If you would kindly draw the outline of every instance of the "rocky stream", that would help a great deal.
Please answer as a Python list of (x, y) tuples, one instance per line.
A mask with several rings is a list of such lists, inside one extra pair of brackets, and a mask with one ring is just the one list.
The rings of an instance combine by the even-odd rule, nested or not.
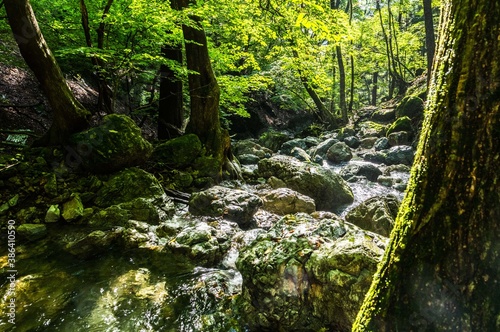
[[(73, 144), (63, 148), (32, 149), (29, 153), (2, 155), (0, 181), (3, 192), (0, 209), (1, 240), (0, 259), (0, 331), (349, 331), (384, 250), (408, 181), (421, 105), (417, 111), (401, 107), (383, 108), (367, 107), (359, 111), (355, 123), (337, 131), (299, 138), (283, 132), (268, 131), (259, 138), (233, 141), (233, 150), (241, 165), (242, 179), (214, 184), (210, 157), (205, 156), (196, 135), (187, 135), (153, 146), (141, 138), (138, 128), (125, 116), (109, 115), (102, 125), (74, 137)], [(206, 189), (172, 199), (171, 192), (194, 185), (204, 185)], [(101, 174), (93, 174), (92, 169), (104, 170)], [(15, 229), (13, 240), (7, 234)]]

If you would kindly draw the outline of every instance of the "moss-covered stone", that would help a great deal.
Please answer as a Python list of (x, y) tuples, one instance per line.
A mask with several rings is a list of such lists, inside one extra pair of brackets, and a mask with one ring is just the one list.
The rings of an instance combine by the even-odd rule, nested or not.
[(45, 222), (48, 223), (53, 223), (59, 221), (59, 220), (61, 216), (61, 212), (58, 205), (51, 205), (47, 211), (45, 217)]
[(63, 204), (63, 209), (62, 216), (65, 220), (69, 222), (74, 221), (84, 215), (83, 214), (84, 207), (79, 195), (77, 194), (72, 194), (71, 199)]
[(165, 193), (160, 183), (153, 175), (138, 168), (133, 167), (121, 171), (111, 176), (109, 180), (105, 183), (97, 193), (97, 196), (94, 201), (97, 206), (102, 207), (106, 207), (123, 203), (128, 202), (136, 198), (143, 198), (151, 200), (156, 200), (164, 198)]
[(194, 163), (195, 159), (202, 155), (203, 151), (202, 143), (195, 134), (187, 134), (182, 136), (169, 140), (156, 146), (153, 153), (153, 157), (156, 162), (175, 168), (184, 168), (190, 166)]
[(424, 105), (424, 101), (419, 97), (415, 95), (410, 95), (402, 99), (401, 103), (397, 106), (396, 111), (396, 117), (399, 118), (406, 116), (414, 120), (419, 120), (423, 118)]
[(352, 191), (345, 181), (337, 174), (332, 170), (323, 168), (319, 166), (305, 163), (300, 161), (295, 158), (281, 155), (277, 155), (270, 158), (261, 160), (258, 165), (260, 176), (267, 178), (276, 177), (289, 188), (314, 199), (318, 210), (334, 211), (343, 205), (352, 203), (353, 199)]
[(123, 168), (141, 164), (147, 160), (152, 152), (152, 145), (141, 136), (141, 131), (134, 121), (125, 115), (112, 114), (104, 117), (102, 124), (99, 126), (77, 134), (72, 136), (72, 146), (68, 150), (66, 159), (66, 163), (73, 168), (83, 167), (87, 170), (94, 172), (112, 172)]
[(259, 138), (259, 144), (275, 152), (277, 152), (283, 143), (289, 140), (290, 140), (290, 136), (288, 134), (281, 132), (271, 131), (270, 131), (263, 133)]
[(17, 227), (17, 232), (21, 237), (26, 239), (30, 241), (32, 241), (40, 239), (46, 236), (47, 234), (47, 229), (45, 225), (43, 224), (23, 224)]
[(387, 129), (386, 135), (388, 136), (392, 133), (399, 132), (403, 131), (412, 133), (413, 131), (412, 121), (408, 116), (404, 116), (399, 118)]
[(334, 326), (336, 331), (348, 331), (360, 306), (364, 296), (369, 287), (378, 262), (383, 253), (385, 242), (383, 238), (371, 233), (367, 233), (352, 225), (346, 224), (334, 215), (316, 218), (303, 214), (286, 216), (276, 223), (267, 233), (263, 233), (249, 246), (242, 249), (236, 264), (243, 277), (243, 293), (237, 303), (238, 309), (243, 314), (243, 320), (252, 331), (318, 331)]

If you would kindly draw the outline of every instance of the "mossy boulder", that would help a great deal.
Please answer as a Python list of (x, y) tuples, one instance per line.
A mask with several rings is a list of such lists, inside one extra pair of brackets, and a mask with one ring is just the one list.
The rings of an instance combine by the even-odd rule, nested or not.
[(243, 277), (243, 292), (237, 303), (237, 309), (242, 315), (245, 323), (251, 331), (322, 331), (335, 327), (335, 331), (348, 331), (357, 314), (385, 248), (385, 239), (373, 233), (366, 232), (351, 224), (345, 223), (338, 217), (326, 214), (317, 218), (304, 214), (283, 216), (267, 233), (262, 233), (249, 246), (242, 249), (236, 264)]
[(387, 130), (386, 134), (387, 136), (391, 134), (392, 133), (399, 132), (403, 131), (411, 133), (413, 132), (412, 120), (407, 116), (404, 116), (399, 118), (394, 122), (391, 125)]
[(353, 194), (350, 188), (342, 178), (332, 170), (321, 167), (317, 165), (302, 162), (295, 158), (288, 156), (276, 155), (270, 158), (261, 160), (258, 165), (258, 171), (260, 176), (266, 178), (276, 178), (288, 188), (289, 188), (314, 199), (318, 210), (334, 211), (342, 206), (353, 202)]
[(271, 150), (274, 152), (277, 152), (284, 142), (290, 140), (290, 135), (283, 132), (270, 131), (263, 133), (259, 138), (258, 143), (262, 146)]
[(68, 147), (68, 154), (66, 158), (67, 165), (73, 168), (77, 168), (82, 167), (86, 170), (99, 173), (103, 173), (115, 171), (128, 167), (142, 164), (148, 159), (152, 152), (152, 145), (141, 136), (141, 131), (134, 121), (125, 115), (112, 114), (104, 117), (102, 124), (96, 127), (80, 133), (73, 135), (71, 139), (71, 147)]
[(415, 95), (411, 95), (403, 98), (399, 105), (397, 106), (396, 111), (396, 117), (399, 118), (406, 116), (414, 120), (420, 120), (423, 118), (424, 106), (424, 101), (419, 97)]
[(376, 137), (381, 137), (386, 135), (387, 126), (373, 121), (365, 121), (357, 124), (358, 134), (359, 138)]
[(17, 227), (17, 232), (20, 236), (21, 237), (27, 240), (32, 241), (37, 240), (43, 238), (47, 235), (47, 229), (45, 225), (46, 224), (23, 224)]
[(66, 221), (70, 222), (74, 221), (83, 216), (84, 208), (83, 204), (78, 194), (72, 194), (70, 200), (64, 203), (63, 205), (63, 209), (62, 216)]
[(203, 147), (201, 142), (196, 134), (187, 134), (182, 136), (169, 140), (156, 146), (153, 153), (154, 160), (161, 163), (161, 164), (169, 166), (173, 168), (185, 168), (192, 165), (197, 158), (203, 154)]
[(215, 186), (206, 190), (194, 193), (191, 197), (189, 204), (189, 211), (194, 215), (221, 217), (228, 219), (237, 223), (243, 227), (247, 227), (250, 223), (254, 214), (256, 213), (258, 208), (263, 204), (262, 200), (256, 195), (243, 190), (232, 189), (219, 186)]
[(392, 195), (386, 195), (388, 196), (377, 197), (373, 197), (363, 202), (348, 213), (345, 217), (346, 221), (353, 223), (363, 229), (371, 231), (386, 237), (389, 236), (394, 224), (400, 204), (398, 199)]
[(98, 191), (94, 203), (98, 206), (103, 208), (131, 201), (137, 198), (143, 198), (152, 201), (163, 201), (165, 198), (165, 193), (159, 181), (151, 174), (139, 168), (132, 167), (123, 170), (111, 176)]
[(329, 161), (333, 162), (334, 163), (339, 163), (349, 161), (353, 156), (351, 149), (346, 143), (342, 142), (338, 142), (331, 146), (328, 150), (326, 155)]

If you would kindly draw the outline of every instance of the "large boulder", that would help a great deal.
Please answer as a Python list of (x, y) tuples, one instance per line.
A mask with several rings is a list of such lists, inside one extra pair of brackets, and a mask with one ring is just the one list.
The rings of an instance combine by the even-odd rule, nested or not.
[(125, 115), (112, 114), (104, 117), (102, 124), (99, 126), (73, 135), (71, 139), (71, 147), (68, 147), (68, 154), (66, 158), (66, 162), (70, 167), (75, 168), (82, 167), (87, 170), (100, 173), (116, 171), (126, 167), (135, 166), (143, 163), (148, 159), (152, 152), (152, 145), (141, 136), (141, 131), (134, 121)]
[(237, 266), (243, 277), (243, 291), (238, 303), (238, 309), (242, 314), (242, 322), (252, 331), (319, 331), (324, 330), (349, 331), (371, 282), (378, 263), (384, 251), (386, 242), (384, 238), (373, 233), (365, 232), (356, 226), (348, 224), (331, 214), (319, 219), (303, 214), (285, 216), (267, 232), (259, 235), (251, 245), (242, 249), (237, 262)]
[(255, 156), (259, 159), (270, 157), (273, 153), (273, 151), (267, 148), (260, 145), (252, 139), (246, 139), (248, 140), (243, 140), (235, 142), (232, 146), (232, 150), (235, 155), (239, 158), (244, 155), (251, 155)]
[(390, 126), (387, 130), (386, 134), (387, 136), (391, 134), (396, 132), (405, 131), (411, 133), (413, 132), (413, 128), (412, 123), (410, 118), (406, 116), (399, 118), (393, 123)]
[(353, 202), (353, 194), (347, 183), (338, 175), (332, 170), (302, 162), (293, 157), (277, 155), (270, 158), (261, 160), (258, 165), (259, 173), (261, 177), (268, 178), (275, 177), (285, 186), (298, 192), (314, 199), (318, 210), (333, 211)]
[(398, 118), (407, 116), (413, 120), (420, 120), (423, 118), (424, 108), (424, 101), (419, 97), (415, 95), (410, 95), (402, 99), (401, 103), (397, 106), (396, 111), (396, 117)]
[(143, 170), (134, 167), (123, 170), (122, 171), (112, 175), (106, 183), (97, 191), (94, 203), (100, 207), (106, 207), (131, 201), (137, 198), (143, 198), (155, 202), (164, 201), (169, 202), (161, 185), (153, 175)]
[(352, 223), (362, 228), (379, 234), (388, 238), (393, 227), (398, 211), (400, 203), (396, 196), (390, 195), (386, 196), (378, 197), (373, 197), (363, 202), (347, 214), (345, 218), (348, 222)]
[(263, 200), (263, 209), (279, 215), (292, 214), (299, 212), (310, 213), (315, 212), (315, 203), (313, 199), (288, 188), (280, 188), (272, 190), (263, 193), (261, 197)]
[(337, 163), (349, 161), (353, 156), (351, 149), (346, 143), (342, 142), (338, 142), (333, 145), (329, 148), (327, 152), (327, 156), (328, 160), (334, 163)]
[(349, 182), (355, 181), (359, 177), (364, 177), (370, 181), (375, 182), (380, 175), (382, 175), (382, 171), (374, 165), (370, 163), (360, 162), (352, 162), (342, 168), (339, 174), (342, 178)]
[(193, 164), (196, 159), (202, 154), (203, 150), (202, 144), (198, 137), (194, 134), (187, 134), (182, 136), (169, 140), (156, 146), (153, 153), (153, 158), (164, 165), (174, 168), (184, 168)]
[(218, 217), (222, 217), (233, 221), (237, 223), (242, 227), (247, 227), (251, 222), (253, 216), (262, 204), (262, 200), (257, 195), (241, 190), (228, 188), (220, 186), (215, 186), (205, 190), (192, 194), (189, 204), (189, 211), (194, 215)]

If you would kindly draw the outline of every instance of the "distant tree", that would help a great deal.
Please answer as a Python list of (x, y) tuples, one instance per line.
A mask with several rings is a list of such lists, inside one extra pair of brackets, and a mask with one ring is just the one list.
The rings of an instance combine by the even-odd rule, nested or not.
[(487, 0), (445, 0), (442, 4), (439, 38), (423, 129), (407, 193), (399, 212), (388, 248), (375, 276), (370, 290), (354, 324), (353, 331), (500, 331), (500, 325), (500, 211), (500, 71), (500, 2)]
[(55, 145), (65, 143), (71, 134), (85, 129), (89, 125), (88, 120), (90, 113), (76, 100), (63, 75), (40, 30), (35, 16), (31, 6), (28, 0), (5, 0), (4, 4), (9, 22), (11, 28), (22, 55), (28, 65), (40, 83), (45, 94), (53, 111), (53, 122), (49, 130), (36, 144), (41, 145)]
[(432, 0), (423, 0), (424, 15), (425, 27), (425, 40), (427, 60), (427, 69), (428, 81), (430, 81), (431, 70), (435, 51), (435, 45), (434, 24), (432, 8)]

